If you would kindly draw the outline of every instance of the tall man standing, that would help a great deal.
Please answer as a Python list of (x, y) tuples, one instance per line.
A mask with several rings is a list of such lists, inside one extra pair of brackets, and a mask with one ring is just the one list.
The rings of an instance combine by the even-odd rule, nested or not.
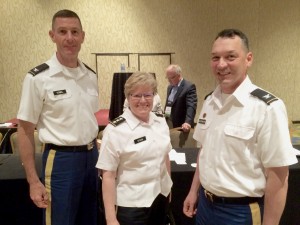
[[(95, 141), (98, 131), (97, 121), (94, 113), (99, 110), (97, 75), (87, 67), (77, 58), (85, 36), (80, 19), (75, 12), (68, 10), (60, 10), (52, 17), (52, 28), (49, 32), (49, 36), (56, 45), (57, 50), (51, 59), (29, 71), (24, 80), (20, 105), (17, 117), (19, 119), (18, 136), (21, 159), (23, 163), (30, 188), (30, 197), (37, 206), (44, 209), (44, 225), (97, 225), (97, 171), (95, 167), (98, 156), (97, 147)], [(35, 165), (34, 133), (35, 127), (38, 131), (39, 138), (45, 145), (43, 157), (42, 183), (40, 180)]]
[[(290, 139), (286, 109), (283, 101), (253, 84), (250, 80), (247, 71), (253, 60), (253, 54), (249, 50), (248, 39), (244, 33), (235, 29), (227, 29), (220, 32), (213, 43), (211, 55), (211, 65), (212, 71), (219, 84), (212, 94), (208, 96), (204, 102), (194, 134), (194, 138), (197, 142), (200, 149), (198, 159), (197, 167), (189, 193), (185, 200), (183, 210), (186, 215), (192, 217), (196, 212), (196, 225), (214, 224), (223, 225), (260, 225), (278, 225), (285, 205), (288, 183), (288, 166), (297, 162)], [(198, 198), (198, 206), (195, 212), (195, 205)]]
[(182, 71), (179, 65), (169, 65), (166, 70), (166, 77), (170, 84), (167, 89), (167, 98), (165, 108), (165, 114), (168, 124), (170, 128), (181, 127), (184, 132), (188, 132), (192, 126), (194, 128), (194, 119), (197, 107), (197, 97), (196, 86), (182, 77)]

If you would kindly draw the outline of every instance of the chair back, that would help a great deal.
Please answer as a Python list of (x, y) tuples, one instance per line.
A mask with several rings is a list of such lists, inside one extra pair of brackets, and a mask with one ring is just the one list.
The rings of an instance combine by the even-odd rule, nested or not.
[[(10, 141), (13, 155), (14, 154), (19, 154), (19, 148), (17, 138), (18, 133), (17, 131), (13, 133), (12, 133), (10, 137)], [(38, 133), (35, 129), (34, 134), (35, 150), (36, 153), (40, 153), (43, 152), (44, 148), (44, 144), (39, 140), (38, 135)]]
[(171, 143), (173, 148), (192, 148), (196, 147), (196, 142), (193, 138), (194, 129), (192, 127), (189, 132), (183, 132), (180, 126), (176, 128), (174, 128), (170, 129), (170, 135)]

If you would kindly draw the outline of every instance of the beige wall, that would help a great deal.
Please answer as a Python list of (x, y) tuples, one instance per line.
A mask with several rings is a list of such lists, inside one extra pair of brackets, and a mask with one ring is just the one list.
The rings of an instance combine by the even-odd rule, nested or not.
[[(241, 29), (250, 37), (250, 47), (254, 53), (255, 61), (249, 72), (252, 80), (258, 85), (274, 93), (285, 101), (290, 118), (294, 120), (300, 120), (300, 111), (298, 101), (300, 94), (300, 74), (296, 74), (300, 69), (298, 61), (300, 57), (300, 15), (299, 11), (300, 1), (296, 0), (277, 1), (273, 0), (168, 0), (95, 0), (82, 1), (74, 0), (25, 0), (0, 0), (0, 71), (1, 75), (0, 92), (0, 121), (4, 121), (16, 116), (19, 102), (22, 82), (27, 71), (46, 60), (54, 53), (55, 47), (48, 36), (52, 16), (59, 9), (68, 8), (77, 12), (81, 18), (86, 34), (86, 38), (81, 51), (80, 58), (96, 71), (95, 56), (90, 53), (97, 52), (176, 52), (172, 57), (173, 62), (181, 65), (186, 78), (196, 83), (199, 98), (198, 111), (200, 110), (204, 96), (214, 88), (215, 84), (209, 68), (209, 62), (211, 43), (217, 32), (224, 28), (235, 27)], [(100, 97), (101, 108), (109, 108), (110, 100), (112, 73), (120, 69), (120, 63), (125, 61), (125, 57), (99, 57), (98, 62)], [(159, 84), (159, 93), (164, 102), (167, 83), (164, 72), (165, 67), (169, 64), (167, 57), (143, 57), (141, 70), (156, 73)], [(137, 68), (137, 55), (131, 55), (131, 64)]]

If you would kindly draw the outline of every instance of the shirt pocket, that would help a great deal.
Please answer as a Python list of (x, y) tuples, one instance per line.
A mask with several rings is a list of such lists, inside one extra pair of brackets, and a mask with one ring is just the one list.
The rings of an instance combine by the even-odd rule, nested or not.
[(72, 94), (70, 89), (61, 89), (57, 90), (49, 90), (48, 92), (48, 96), (51, 102), (52, 101), (56, 101), (66, 99), (68, 99), (72, 97)]
[(227, 146), (226, 147), (223, 153), (222, 151), (223, 156), (221, 157), (225, 158), (228, 163), (232, 165), (241, 165), (241, 167), (245, 168), (245, 166), (250, 166), (247, 168), (252, 167), (253, 156), (252, 158), (251, 156), (253, 153), (254, 148), (253, 147), (254, 142), (255, 128), (239, 124), (227, 124), (224, 129), (225, 138), (225, 142), (223, 143)]
[(197, 124), (195, 128), (194, 135), (195, 136), (193, 136), (195, 140), (202, 144), (203, 143), (204, 143), (208, 135), (207, 133), (212, 121), (211, 119), (205, 119), (201, 118), (203, 119), (199, 119)]
[(241, 126), (243, 125), (231, 124), (227, 124), (224, 129), (224, 131), (225, 135), (233, 137), (244, 140), (248, 140), (252, 138), (254, 136), (255, 128), (251, 127)]
[(93, 96), (98, 97), (98, 92), (94, 89), (89, 89), (88, 87), (87, 92), (87, 94)]

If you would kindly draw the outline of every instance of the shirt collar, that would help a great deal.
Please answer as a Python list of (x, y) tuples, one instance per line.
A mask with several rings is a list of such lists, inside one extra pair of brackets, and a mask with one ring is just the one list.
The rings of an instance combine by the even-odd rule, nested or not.
[(180, 86), (183, 80), (183, 78), (181, 78), (177, 86), (178, 88)]
[[(240, 104), (245, 105), (249, 99), (250, 92), (251, 92), (258, 87), (252, 83), (248, 75), (247, 75), (245, 79), (244, 80), (232, 94), (231, 98), (235, 98)], [(220, 85), (218, 85), (212, 95), (212, 102), (213, 100), (216, 104), (221, 105), (221, 90)]]
[(248, 78), (248, 74), (245, 79), (234, 92), (232, 95), (243, 105), (245, 105), (249, 100), (249, 96), (250, 94), (256, 87), (251, 81), (249, 77)]
[[(63, 65), (58, 61), (56, 53), (54, 53), (50, 61), (54, 62), (54, 66), (53, 68), (54, 72), (56, 69), (56, 73), (52, 73), (52, 75), (54, 75), (60, 72), (62, 72), (67, 76), (75, 78), (74, 77), (73, 75), (69, 73), (69, 71), (65, 69)], [(88, 70), (80, 60), (78, 58), (78, 63), (79, 67), (82, 72), (79, 77), (76, 77), (76, 79), (80, 79), (80, 78), (88, 73)]]
[[(140, 124), (144, 123), (142, 122), (133, 114), (129, 108), (126, 108), (121, 116), (125, 118), (127, 123), (132, 130)], [(148, 125), (151, 125), (155, 122), (159, 121), (158, 117), (152, 112), (150, 112), (149, 117), (149, 121)]]

